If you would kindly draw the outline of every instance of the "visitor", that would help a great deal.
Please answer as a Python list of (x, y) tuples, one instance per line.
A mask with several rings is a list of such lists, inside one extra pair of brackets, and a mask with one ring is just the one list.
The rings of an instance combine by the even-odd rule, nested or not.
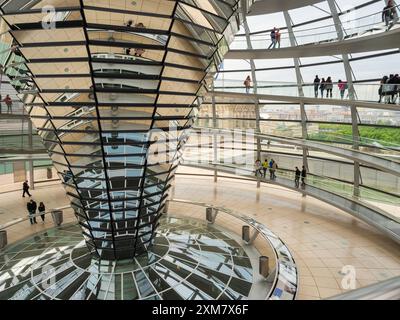
[(275, 35), (275, 39), (276, 43), (278, 46), (279, 49), (281, 45), (281, 34), (279, 29), (277, 29)]
[(244, 82), (245, 87), (247, 95), (248, 94), (250, 93), (251, 83), (251, 79), (250, 75), (248, 75)]
[(38, 209), (41, 218), (43, 223), (45, 222), (45, 206), (43, 202), (40, 202)]
[(266, 178), (266, 174), (269, 166), (268, 160), (266, 158), (262, 165), (263, 169), (263, 177)]
[(301, 177), (301, 182), (302, 182), (301, 184), (303, 188), (306, 184), (307, 171), (304, 165), (302, 166)]
[(275, 48), (276, 46), (276, 29), (274, 26), (274, 28), (271, 32), (270, 34), (271, 42), (270, 47), (269, 45), (268, 49)]
[(385, 97), (386, 85), (386, 81), (387, 83), (388, 78), (389, 77), (385, 76), (381, 79), (380, 84), (380, 86), (378, 92), (379, 96), (379, 100), (378, 103), (381, 103), (382, 99), (382, 97)]
[(397, 20), (397, 16), (396, 7), (393, 1), (394, 0), (389, 0), (387, 4), (383, 9), (382, 14), (382, 21), (384, 21), (388, 31), (393, 25), (394, 23), (394, 20)]
[(273, 180), (273, 172), (272, 170), (274, 161), (272, 158), (269, 163), (270, 180)]
[(321, 98), (324, 98), (324, 94), (326, 83), (324, 78), (322, 78), (321, 81), (320, 87), (319, 87), (321, 94)]
[[(141, 56), (145, 53), (145, 49), (141, 48), (136, 48), (134, 54), (134, 56), (139, 57), (143, 57)], [(140, 28), (144, 29), (145, 27), (143, 23), (140, 22), (135, 25), (136, 28)]]
[(341, 98), (343, 101), (345, 94), (346, 90), (348, 89), (347, 82), (340, 80), (338, 82), (338, 86), (340, 93)]
[(129, 20), (126, 25), (128, 27), (132, 27), (133, 21), (131, 20)]
[(395, 94), (393, 98), (393, 104), (396, 104), (398, 97), (399, 99), (400, 93), (400, 78), (399, 74), (396, 74), (395, 77), (395, 82), (394, 82), (396, 85), (395, 90)]
[(275, 180), (277, 176), (276, 175), (276, 174), (278, 167), (277, 163), (274, 161), (272, 167), (272, 172), (273, 180)]
[(385, 87), (384, 94), (385, 92), (385, 103), (389, 103), (388, 104), (392, 103), (392, 97), (394, 97), (394, 93), (396, 89), (395, 81), (395, 75), (393, 74), (391, 74), (386, 82)]
[(3, 102), (6, 104), (7, 108), (7, 113), (12, 113), (12, 103), (13, 105), (11, 97), (10, 97), (8, 93), (5, 98), (4, 97)]
[(255, 176), (258, 177), (258, 176), (262, 177), (262, 167), (261, 162), (260, 160), (256, 160), (255, 165)]
[(331, 77), (328, 77), (326, 81), (325, 90), (326, 88), (327, 93), (326, 97), (328, 98), (332, 98), (332, 95), (333, 85)]
[(295, 187), (298, 188), (299, 188), (299, 184), (301, 173), (301, 172), (297, 166), (295, 169)]
[(315, 98), (319, 98), (318, 97), (319, 86), (321, 81), (318, 76), (317, 74), (314, 80), (314, 90)]
[(388, 103), (395, 104), (395, 101), (397, 96), (397, 92), (398, 86), (397, 87), (398, 79), (398, 74), (391, 76), (387, 82), (387, 84), (389, 85), (388, 89), (389, 99)]
[(22, 197), (26, 197), (25, 196), (26, 193), (30, 198), (31, 196), (31, 194), (29, 192), (29, 188), (30, 188), (27, 179), (23, 184), (23, 193)]
[(29, 215), (30, 223), (33, 224), (37, 224), (36, 218), (35, 214), (36, 214), (37, 205), (35, 201), (33, 199), (28, 202), (27, 207)]

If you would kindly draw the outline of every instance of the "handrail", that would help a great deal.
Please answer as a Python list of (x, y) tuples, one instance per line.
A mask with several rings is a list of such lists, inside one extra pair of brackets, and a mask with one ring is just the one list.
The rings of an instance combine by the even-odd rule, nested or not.
[[(315, 198), (332, 205), (358, 218), (368, 224), (376, 228), (400, 244), (400, 218), (396, 217), (385, 211), (369, 203), (366, 203), (354, 197), (347, 196), (330, 190), (326, 190), (312, 185), (306, 184), (306, 186), (301, 188), (296, 188), (294, 185), (293, 180), (286, 178), (279, 177), (274, 180), (269, 180), (255, 177), (253, 173), (249, 175), (241, 175), (247, 178), (251, 177), (254, 182), (258, 180), (261, 182), (275, 184), (291, 190), (299, 192), (303, 194), (307, 194)], [(245, 171), (254, 173), (254, 170), (246, 168), (216, 164), (207, 164), (191, 163), (189, 162), (182, 165), (207, 170), (215, 170), (232, 174), (236, 174), (236, 172), (232, 172), (232, 170), (238, 170), (243, 173)], [(333, 196), (343, 200), (345, 203), (339, 203), (332, 198)], [(367, 210), (367, 214), (358, 212), (360, 209)], [(332, 196), (329, 199), (325, 198), (328, 195)], [(324, 196), (318, 193), (326, 193)], [(380, 221), (379, 219), (382, 219), (386, 221)]]
[(29, 216), (25, 218), (19, 218), (5, 223), (1, 225), (0, 226), (0, 231), (5, 230), (13, 226), (29, 220), (34, 217), (39, 217), (43, 215), (48, 215), (55, 211), (59, 210), (63, 210), (71, 208), (70, 204), (66, 206), (58, 208), (55, 208), (50, 211), (42, 213), (36, 213), (36, 214), (29, 217)]
[[(215, 133), (226, 133), (230, 134), (235, 133), (243, 133), (249, 136), (266, 140), (274, 141), (280, 143), (284, 142), (289, 145), (295, 146), (302, 147), (306, 146), (308, 149), (321, 151), (331, 153), (344, 158), (350, 160), (354, 161), (354, 156), (348, 153), (353, 153), (372, 158), (370, 159), (371, 162), (363, 160), (358, 159), (362, 163), (371, 164), (376, 166), (376, 161), (380, 161), (385, 162), (385, 166), (378, 166), (381, 170), (395, 175), (400, 175), (400, 165), (398, 162), (390, 160), (382, 156), (374, 155), (354, 149), (348, 149), (330, 145), (322, 142), (317, 142), (306, 139), (294, 138), (283, 137), (259, 133), (249, 132), (242, 130), (235, 130), (219, 128), (209, 128), (208, 131)], [(197, 127), (192, 128), (197, 131), (202, 129)], [(397, 170), (393, 170), (394, 167)]]
[(400, 300), (400, 277), (395, 277), (372, 285), (354, 290), (338, 295), (329, 298), (326, 300)]
[[(275, 277), (273, 286), (267, 295), (267, 299), (274, 300), (280, 297), (279, 293), (284, 292), (291, 294), (293, 300), (295, 299), (297, 292), (299, 278), (295, 261), (289, 249), (281, 239), (262, 224), (252, 218), (227, 208), (201, 202), (177, 199), (171, 199), (170, 202), (189, 204), (209, 208), (225, 213), (246, 223), (252, 227), (266, 240), (267, 240), (274, 252), (277, 265), (275, 272)], [(289, 291), (288, 292), (289, 287), (289, 284), (296, 286)], [(293, 283), (293, 276), (295, 279), (295, 283)], [(288, 277), (285, 273), (290, 275)], [(277, 287), (279, 291), (276, 291)], [(285, 270), (285, 272), (281, 271)]]
[[(331, 24), (327, 24), (322, 26), (304, 29), (298, 30), (299, 31), (294, 30), (293, 33), (297, 32), (308, 31), (319, 30), (323, 28), (333, 27), (334, 28), (338, 26), (341, 27), (343, 24), (338, 25), (335, 23)], [(369, 14), (349, 21), (344, 22), (347, 23), (353, 23), (360, 20), (372, 17), (378, 15), (382, 16), (383, 10), (381, 10), (381, 11)], [(259, 31), (258, 30), (256, 34), (251, 34), (251, 36), (264, 36), (264, 32), (267, 36), (272, 30), (273, 29), (266, 29), (268, 30), (263, 30)], [(244, 37), (247, 35), (243, 34), (239, 34), (235, 36), (238, 37)], [(397, 9), (398, 11), (400, 7), (400, 5), (397, 5), (393, 7)], [(282, 32), (282, 34), (288, 34), (292, 33), (288, 31), (286, 32)], [(279, 28), (276, 29), (286, 29), (283, 27)], [(392, 9), (390, 9), (385, 10), (388, 11)]]

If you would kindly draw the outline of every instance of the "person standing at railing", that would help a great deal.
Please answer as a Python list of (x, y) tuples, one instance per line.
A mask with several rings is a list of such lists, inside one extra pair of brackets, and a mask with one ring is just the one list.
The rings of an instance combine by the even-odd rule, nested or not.
[(301, 171), (300, 171), (298, 167), (295, 167), (295, 187), (298, 188), (299, 188), (300, 182)]
[(378, 92), (379, 96), (379, 100), (378, 103), (381, 103), (382, 99), (382, 97), (385, 97), (386, 83), (388, 79), (388, 77), (386, 76), (384, 76), (381, 81), (380, 84), (380, 86)]
[(275, 35), (275, 36), (276, 43), (279, 49), (281, 46), (281, 34), (279, 29), (277, 29)]
[(328, 77), (326, 81), (325, 88), (327, 92), (326, 97), (327, 98), (332, 98), (333, 85), (331, 77)]
[(12, 107), (13, 103), (11, 97), (7, 94), (5, 98), (4, 97), (3, 101), (7, 106), (7, 113), (12, 113)]
[(306, 183), (307, 171), (304, 165), (302, 166), (301, 177), (302, 187), (305, 187)]
[(265, 159), (262, 165), (263, 169), (263, 177), (266, 178), (266, 174), (269, 166), (268, 161), (269, 160)]
[(393, 1), (391, 0), (389, 0), (387, 4), (388, 5), (384, 7), (382, 13), (382, 21), (386, 23), (385, 24), (388, 30), (392, 27), (394, 23), (397, 18), (396, 6), (395, 6)]
[(36, 218), (35, 216), (37, 208), (37, 204), (36, 203), (33, 199), (28, 202), (27, 207), (29, 215), (30, 223), (33, 224), (37, 224)]
[(348, 88), (347, 82), (340, 80), (338, 82), (338, 86), (340, 93), (340, 95), (342, 100), (344, 99), (345, 93)]
[(261, 178), (263, 174), (262, 173), (262, 167), (261, 162), (258, 158), (258, 161), (257, 159), (254, 166), (255, 168), (255, 176), (258, 177), (260, 176)]
[(319, 89), (320, 89), (321, 94), (321, 98), (324, 98), (324, 94), (326, 83), (324, 78), (322, 78), (321, 81)]
[(250, 93), (251, 83), (251, 79), (250, 75), (248, 75), (244, 82), (245, 90), (246, 88), (246, 93), (248, 94)]
[(46, 210), (45, 206), (43, 202), (40, 202), (39, 205), (38, 210), (43, 223), (45, 222), (45, 210)]
[(315, 98), (318, 98), (319, 86), (321, 81), (318, 76), (317, 74), (316, 76), (313, 83), (314, 85), (314, 90)]
[(391, 76), (387, 82), (389, 87), (388, 88), (389, 92), (387, 93), (390, 95), (389, 99), (389, 103), (394, 104), (396, 103), (398, 90), (399, 88), (398, 84), (399, 82), (399, 78), (398, 74)]
[(395, 94), (392, 100), (393, 104), (396, 104), (398, 97), (399, 99), (400, 91), (400, 78), (399, 74), (396, 74), (395, 77), (395, 83), (396, 85), (395, 90)]
[(385, 91), (384, 89), (385, 95), (385, 103), (389, 104), (393, 103), (392, 100), (394, 99), (396, 88), (396, 82), (394, 74), (391, 74), (386, 82), (385, 87), (384, 85)]
[(271, 42), (270, 47), (269, 45), (268, 49), (275, 48), (276, 46), (276, 29), (274, 26), (274, 28), (271, 32), (270, 34)]
[(277, 169), (278, 171), (278, 166), (276, 162), (274, 161), (273, 160), (272, 169), (272, 179), (275, 180), (277, 176), (276, 175)]

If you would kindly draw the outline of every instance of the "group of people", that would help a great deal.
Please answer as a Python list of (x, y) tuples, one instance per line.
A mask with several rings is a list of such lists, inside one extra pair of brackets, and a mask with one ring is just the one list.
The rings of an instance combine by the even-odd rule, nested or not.
[(302, 170), (300, 171), (301, 170), (297, 167), (295, 167), (295, 184), (296, 188), (299, 188), (300, 186), (300, 177), (301, 179), (301, 185), (303, 188), (306, 184), (305, 179), (306, 181), (307, 174), (307, 170), (305, 166), (302, 166)]
[[(255, 163), (255, 176), (257, 177), (266, 178), (267, 172), (269, 169), (270, 176), (270, 180), (276, 180), (277, 176), (276, 175), (277, 169), (278, 171), (278, 166), (277, 162), (273, 159), (272, 158), (269, 162), (266, 158), (263, 163), (258, 159)], [(300, 187), (300, 178), (301, 180), (301, 185), (303, 188), (306, 184), (307, 170), (305, 166), (302, 166), (302, 170), (301, 170), (297, 167), (295, 167), (295, 187), (298, 188)]]
[[(8, 93), (4, 99), (1, 99), (0, 97), (0, 101), (5, 103), (5, 104), (7, 107), (7, 113), (12, 113), (12, 109), (13, 103), (12, 99)], [(0, 102), (0, 114), (2, 111), (2, 107)]]
[(382, 101), (386, 103), (392, 104), (396, 104), (397, 99), (399, 98), (400, 92), (400, 79), (399, 74), (392, 74), (388, 77), (389, 76), (384, 76), (381, 80), (379, 89), (378, 94), (379, 94), (379, 98), (378, 103), (381, 103)]
[[(134, 56), (139, 57), (143, 57), (141, 56), (145, 53), (145, 49), (141, 48), (135, 48), (134, 51)], [(145, 27), (143, 23), (139, 22), (140, 23), (135, 24), (135, 28), (145, 28)], [(126, 48), (125, 50), (125, 54), (128, 55), (130, 55), (132, 50), (131, 48)], [(132, 27), (133, 23), (133, 20), (129, 20), (126, 24), (127, 27)]]
[[(37, 204), (32, 198), (27, 204), (27, 210), (31, 225), (36, 224), (37, 224), (36, 217), (37, 210), (39, 213), (43, 223), (45, 222), (45, 213), (46, 209), (44, 203), (42, 202), (41, 201), (37, 207)], [(29, 191), (30, 188), (27, 180), (23, 184), (23, 192), (22, 197), (25, 197), (25, 193), (26, 194), (30, 197), (32, 196)]]
[(271, 30), (270, 34), (271, 42), (270, 47), (269, 45), (268, 49), (273, 49), (277, 47), (280, 48), (281, 39), (281, 35), (280, 30), (275, 27)]
[(261, 177), (266, 178), (267, 171), (269, 170), (271, 180), (275, 180), (276, 178), (276, 172), (278, 168), (278, 166), (275, 160), (271, 159), (268, 163), (268, 159), (265, 159), (263, 163), (258, 159), (255, 163), (255, 176), (257, 177)]
[[(316, 76), (313, 83), (314, 87), (314, 90), (315, 98), (318, 98), (320, 92), (321, 99), (322, 98), (324, 98), (325, 90), (326, 92), (326, 98), (332, 98), (333, 94), (333, 82), (331, 77), (325, 78), (320, 79), (318, 75), (316, 75)], [(341, 99), (344, 99), (346, 91), (347, 89), (348, 91), (348, 85), (346, 81), (338, 80), (338, 81), (337, 85), (340, 93)]]

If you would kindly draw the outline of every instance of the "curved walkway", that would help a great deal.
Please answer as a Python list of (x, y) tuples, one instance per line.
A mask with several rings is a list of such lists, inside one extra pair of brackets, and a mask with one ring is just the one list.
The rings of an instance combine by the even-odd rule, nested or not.
[[(307, 185), (302, 188), (296, 188), (293, 181), (287, 178), (278, 177), (273, 181), (265, 179), (261, 179), (262, 182), (273, 184), (311, 196), (346, 212), (363, 221), (369, 225), (374, 227), (379, 230), (392, 239), (400, 244), (400, 220), (392, 216), (390, 218), (388, 213), (383, 211), (368, 204), (363, 203), (357, 200), (342, 196), (313, 186)], [(248, 170), (241, 168), (222, 165), (190, 164), (183, 164), (186, 166), (208, 170), (216, 170), (227, 173), (236, 175), (239, 171), (243, 178), (250, 178), (255, 180), (253, 173)]]
[[(331, 145), (308, 140), (293, 138), (285, 138), (271, 135), (263, 134), (254, 134), (254, 136), (259, 138), (296, 146), (303, 147), (313, 150), (321, 151), (325, 152), (370, 166), (385, 172), (387, 172), (400, 177), (400, 163), (366, 153), (357, 150), (341, 148)], [(214, 129), (218, 132), (225, 132), (232, 133), (232, 130), (222, 129)]]
[[(350, 265), (355, 267), (357, 275), (356, 282), (356, 289), (400, 275), (400, 246), (364, 223), (341, 211), (312, 197), (302, 197), (300, 193), (294, 192), (276, 185), (262, 184), (258, 190), (254, 181), (247, 181), (231, 179), (218, 178), (218, 182), (214, 184), (212, 176), (193, 176), (187, 174), (209, 174), (210, 172), (196, 168), (180, 167), (176, 177), (173, 198), (182, 198), (200, 202), (205, 202), (237, 211), (243, 212), (264, 224), (285, 242), (293, 254), (299, 273), (299, 290), (297, 299), (318, 299), (330, 297), (347, 291), (341, 286), (343, 278), (342, 267)], [(188, 215), (190, 211), (187, 207), (171, 203), (169, 208), (170, 212), (184, 212)], [(201, 210), (202, 217), (206, 214)]]
[(340, 41), (334, 41), (327, 43), (313, 43), (292, 47), (276, 49), (230, 50), (224, 57), (224, 59), (254, 59), (275, 59), (296, 58), (309, 57), (328, 56), (355, 53), (360, 53), (374, 51), (397, 48), (400, 41), (400, 27), (386, 32), (364, 36), (363, 36), (352, 39)]
[(323, 105), (346, 106), (353, 106), (361, 108), (379, 109), (400, 111), (400, 105), (386, 104), (374, 102), (358, 100), (346, 100), (334, 99), (314, 98), (310, 97), (288, 96), (279, 95), (261, 94), (251, 94), (233, 92), (213, 91), (209, 91), (206, 95), (211, 96), (225, 98), (231, 98), (235, 99), (242, 98), (241, 102), (251, 101), (266, 100), (282, 102), (303, 103), (308, 104)]
[(321, 2), (323, 0), (294, 0), (296, 1), (290, 0), (261, 0), (257, 1), (251, 6), (249, 11), (248, 16), (253, 16), (267, 14), (274, 13), (291, 10), (311, 5)]

